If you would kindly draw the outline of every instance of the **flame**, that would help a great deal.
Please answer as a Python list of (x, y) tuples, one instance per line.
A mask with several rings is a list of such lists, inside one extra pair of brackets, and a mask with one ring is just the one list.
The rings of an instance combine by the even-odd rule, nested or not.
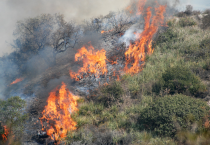
[[(137, 73), (141, 71), (143, 65), (144, 65), (145, 57), (146, 53), (148, 54), (152, 54), (154, 50), (152, 48), (152, 39), (153, 35), (157, 32), (158, 28), (159, 25), (163, 25), (164, 21), (164, 17), (163, 15), (165, 11), (166, 6), (160, 5), (159, 7), (155, 8), (155, 12), (156, 14), (157, 15), (153, 16), (151, 24), (150, 25), (150, 20), (152, 16), (151, 7), (148, 7), (146, 11), (147, 11), (146, 14), (147, 14), (145, 18), (145, 24), (144, 31), (140, 34), (141, 33), (136, 33), (136, 36), (139, 38), (133, 43), (135, 44), (131, 44), (128, 49), (125, 53), (126, 61), (124, 71), (131, 74)], [(144, 63), (140, 65), (139, 66), (139, 62), (143, 62)], [(133, 65), (129, 68), (128, 65), (131, 64)], [(141, 1), (143, 0), (139, 0)]]
[(84, 45), (80, 50), (79, 48), (78, 53), (75, 54), (75, 61), (83, 60), (83, 67), (80, 68), (77, 73), (73, 72), (70, 69), (70, 75), (73, 80), (73, 78), (77, 81), (80, 79), (77, 77), (83, 77), (83, 74), (87, 74), (90, 75), (94, 74), (96, 77), (100, 77), (99, 76), (107, 73), (106, 59), (106, 51), (103, 49), (95, 51), (94, 48), (90, 43), (90, 47), (89, 45), (88, 50)]
[(106, 31), (102, 30), (101, 33), (101, 34), (109, 32), (111, 32), (115, 29), (113, 27), (113, 29)]
[(8, 137), (9, 132), (6, 126), (3, 126), (4, 132), (2, 135), (3, 141), (6, 141), (7, 139), (7, 135)]
[[(131, 5), (128, 6), (124, 9), (126, 10), (131, 14), (133, 14), (133, 10), (131, 9)], [(132, 2), (132, 4), (133, 4), (133, 3)]]
[(137, 13), (135, 14), (140, 15), (141, 15), (143, 11), (146, 1), (147, 0), (139, 0), (138, 3), (137, 9)]
[[(78, 97), (72, 94), (66, 87), (65, 83), (62, 82), (60, 89), (57, 88), (51, 92), (50, 92), (49, 96), (47, 100), (47, 104), (44, 109), (42, 113), (43, 117), (39, 118), (43, 127), (42, 130), (45, 130), (46, 128), (47, 135), (51, 136), (51, 139), (58, 140), (59, 137), (64, 138), (69, 130), (75, 130), (76, 128), (77, 123), (71, 118), (71, 113), (78, 111), (77, 106), (77, 102), (75, 101), (79, 98)], [(43, 122), (47, 121), (47, 126), (45, 127), (43, 126)]]
[(24, 78), (18, 78), (9, 85), (11, 85), (15, 84), (24, 80)]

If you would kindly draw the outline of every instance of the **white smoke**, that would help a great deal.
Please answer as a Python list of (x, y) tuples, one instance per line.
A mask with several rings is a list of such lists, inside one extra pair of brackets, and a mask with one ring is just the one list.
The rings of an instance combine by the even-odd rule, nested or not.
[(129, 46), (131, 41), (135, 41), (137, 39), (137, 35), (134, 34), (137, 33), (142, 33), (143, 29), (144, 28), (140, 28), (141, 25), (137, 24), (135, 24), (131, 26), (119, 40), (120, 43), (125, 43), (127, 48)]

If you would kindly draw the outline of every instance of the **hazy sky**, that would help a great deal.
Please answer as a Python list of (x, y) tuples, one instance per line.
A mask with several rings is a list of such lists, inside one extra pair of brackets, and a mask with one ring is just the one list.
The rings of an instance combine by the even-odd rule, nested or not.
[[(0, 30), (0, 57), (6, 53), (10, 53), (12, 50), (10, 44), (14, 38), (13, 37), (13, 32), (15, 28), (16, 23), (18, 20), (22, 20), (26, 18), (33, 17), (43, 13), (49, 13), (51, 14), (56, 13), (60, 13), (65, 15), (65, 19), (68, 21), (73, 19), (79, 21), (90, 18), (95, 16), (108, 14), (111, 11), (115, 11), (119, 10), (123, 8), (131, 1), (129, 0), (0, 0), (0, 19), (1, 23)], [(201, 10), (205, 9), (209, 7), (210, 9), (210, 0), (180, 0), (181, 4), (179, 7), (180, 10), (184, 10), (186, 4), (192, 4), (195, 9), (199, 9)]]
[(181, 9), (185, 9), (185, 7), (187, 4), (191, 4), (195, 10), (203, 10), (209, 8), (210, 8), (210, 0), (180, 0), (181, 5), (182, 3)]

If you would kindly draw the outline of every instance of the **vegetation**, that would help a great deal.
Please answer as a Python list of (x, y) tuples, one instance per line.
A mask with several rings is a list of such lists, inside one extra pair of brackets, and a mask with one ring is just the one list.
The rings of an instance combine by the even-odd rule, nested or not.
[(190, 130), (193, 124), (198, 122), (202, 120), (205, 115), (207, 115), (208, 111), (210, 108), (205, 102), (199, 99), (195, 99), (184, 95), (176, 95), (172, 96), (167, 96), (156, 99), (140, 112), (140, 117), (139, 115), (138, 123), (140, 127), (140, 129), (144, 129), (150, 131), (154, 131), (154, 133), (160, 136), (172, 136), (172, 137), (176, 135), (177, 130)]
[[(115, 82), (106, 85), (101, 88), (100, 89), (98, 92), (97, 98), (98, 102), (103, 103), (105, 107), (111, 106), (117, 103), (121, 103), (123, 102), (122, 95), (124, 92), (123, 88), (122, 87), (120, 82), (115, 81)], [(96, 96), (93, 96), (93, 99), (96, 99)]]
[(153, 91), (157, 93), (155, 94), (159, 94), (161, 90), (163, 90), (161, 91), (167, 90), (169, 94), (181, 93), (184, 94), (199, 96), (198, 94), (201, 92), (205, 92), (206, 90), (205, 85), (202, 84), (200, 79), (187, 68), (182, 66), (175, 66), (177, 67), (167, 68), (166, 70), (162, 75), (162, 76), (159, 82), (153, 86)]
[[(122, 145), (133, 144), (154, 145), (158, 144), (163, 145), (181, 144), (185, 145), (192, 144), (209, 144), (210, 130), (210, 117), (209, 113), (210, 109), (206, 101), (209, 101), (210, 92), (208, 91), (210, 88), (210, 28), (209, 30), (210, 14), (209, 10), (203, 13), (193, 11), (191, 6), (187, 6), (186, 11), (179, 13), (172, 19), (168, 20), (168, 25), (166, 29), (159, 32), (153, 43), (154, 53), (146, 56), (146, 61), (141, 72), (133, 76), (128, 74), (123, 75), (120, 80), (111, 82), (101, 86), (92, 92), (84, 99), (78, 99), (79, 111), (71, 116), (77, 124), (77, 129), (68, 133), (67, 137), (63, 140), (68, 144), (107, 144)], [(50, 46), (54, 53), (54, 58), (57, 53), (65, 51), (69, 48), (73, 48), (77, 42), (80, 29), (69, 23), (64, 22), (62, 15), (42, 15), (32, 19), (18, 22), (16, 33), (17, 37), (14, 47), (18, 48), (18, 52), (14, 52), (16, 63), (21, 63), (30, 59), (32, 55), (40, 53), (45, 47)], [(24, 111), (25, 102), (18, 97), (12, 97), (5, 101), (0, 101), (0, 118), (1, 122), (0, 129), (0, 134), (4, 133), (3, 125), (8, 126), (11, 136), (15, 135), (15, 140), (21, 136), (23, 124), (27, 117)], [(112, 31), (110, 35), (120, 35), (129, 27), (128, 19), (122, 16), (116, 17), (111, 12), (108, 17), (113, 17), (110, 20)], [(100, 34), (103, 27), (100, 20), (103, 18), (99, 17), (88, 22), (84, 26), (84, 34), (88, 34), (92, 29)], [(122, 43), (119, 49), (124, 48), (117, 53), (112, 53), (110, 59), (116, 60), (116, 55), (122, 56), (121, 60), (125, 59), (124, 54), (125, 49)], [(203, 18), (198, 18), (197, 14), (201, 14)], [(54, 31), (55, 25), (60, 27)], [(19, 65), (23, 71), (25, 66)]]
[[(65, 22), (63, 15), (58, 14), (52, 15), (48, 14), (45, 14), (32, 18), (17, 22), (17, 27), (14, 34), (17, 38), (14, 42), (14, 43), (13, 47), (18, 49), (19, 50), (15, 54), (18, 58), (17, 62), (22, 63), (28, 60), (31, 56), (39, 53), (46, 48), (49, 47), (53, 50), (50, 51), (53, 52), (54, 64), (56, 58), (55, 58), (57, 53), (63, 52), (67, 50), (67, 48), (74, 47), (78, 40), (79, 33), (77, 28), (71, 23), (69, 23)], [(47, 57), (45, 56), (44, 58), (49, 61)]]
[(70, 143), (93, 144), (184, 144), (185, 145), (209, 144), (209, 131), (210, 127), (209, 114), (209, 107), (204, 100), (208, 100), (209, 95), (207, 82), (209, 82), (208, 76), (210, 68), (209, 44), (210, 36), (209, 38), (210, 30), (208, 29), (203, 30), (203, 26), (205, 22), (201, 25), (196, 15), (201, 13), (196, 11), (192, 11), (192, 7), (188, 6), (188, 9), (180, 15), (178, 19), (172, 19), (168, 21), (168, 28), (160, 33), (153, 43), (154, 53), (146, 57), (146, 62), (142, 72), (133, 76), (126, 74), (119, 81), (102, 86), (92, 93), (89, 99), (79, 104), (79, 110), (78, 114), (73, 114), (74, 120), (78, 123), (76, 131), (69, 133), (66, 142)]
[[(28, 114), (24, 113), (24, 107), (26, 102), (19, 97), (17, 96), (9, 98), (5, 101), (0, 100), (0, 113), (1, 127), (2, 129), (2, 126), (6, 126), (6, 127), (8, 131), (7, 140), (8, 144), (12, 144), (11, 143), (20, 141), (23, 130), (24, 121), (28, 120), (27, 119), (27, 115)], [(4, 128), (3, 130), (1, 129), (1, 135), (2, 134), (6, 133), (5, 132)], [(0, 142), (2, 143), (6, 142), (1, 140)]]

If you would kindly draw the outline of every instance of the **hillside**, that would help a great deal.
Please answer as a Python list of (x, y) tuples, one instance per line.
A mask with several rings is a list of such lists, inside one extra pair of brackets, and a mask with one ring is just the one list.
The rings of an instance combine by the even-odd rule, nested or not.
[[(210, 120), (209, 116), (210, 106), (210, 13), (209, 9), (203, 12), (193, 11), (189, 5), (185, 12), (179, 12), (167, 17), (165, 13), (171, 13), (176, 11), (165, 5), (159, 5), (149, 8), (147, 3), (141, 5), (142, 10), (136, 8), (134, 3), (123, 11), (110, 14), (93, 19), (80, 26), (64, 22), (62, 15), (42, 15), (35, 18), (20, 21), (16, 33), (20, 35), (14, 43), (20, 50), (1, 58), (0, 63), (4, 71), (4, 83), (8, 85), (0, 88), (2, 96), (18, 96), (0, 100), (1, 113), (0, 118), (0, 130), (1, 136), (0, 140), (2, 144), (60, 144), (83, 145), (134, 145), (138, 144), (149, 145), (164, 145), (181, 144), (185, 145), (210, 144)], [(137, 15), (130, 10), (143, 14)]]
[(179, 13), (167, 20), (168, 27), (164, 30), (160, 31), (156, 39), (153, 43), (154, 51), (152, 55), (148, 55), (143, 70), (139, 73), (133, 76), (125, 74), (121, 77), (120, 81), (113, 81), (107, 85), (99, 87), (96, 91), (91, 94), (90, 98), (79, 104), (79, 113), (74, 114), (73, 117), (78, 123), (78, 129), (74, 132), (70, 132), (67, 139), (68, 143), (89, 144), (154, 144), (209, 144), (209, 106), (206, 105), (209, 104), (209, 70), (210, 30), (205, 26), (209, 25), (209, 12), (207, 11), (202, 14), (195, 12), (191, 14), (187, 14)]

